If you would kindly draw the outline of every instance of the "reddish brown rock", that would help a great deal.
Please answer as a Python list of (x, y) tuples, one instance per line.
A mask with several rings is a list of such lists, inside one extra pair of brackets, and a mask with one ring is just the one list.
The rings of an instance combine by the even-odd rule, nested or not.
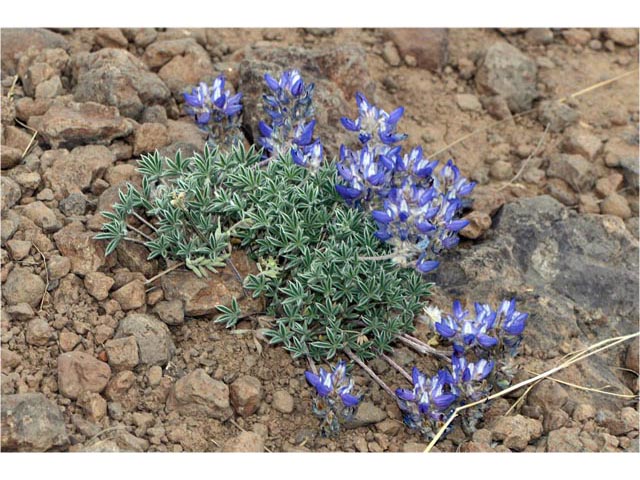
[(131, 336), (107, 341), (105, 344), (105, 349), (107, 353), (108, 361), (109, 365), (116, 371), (131, 370), (137, 366), (139, 362), (139, 357), (138, 346), (135, 337)]
[(465, 228), (460, 231), (460, 235), (465, 238), (476, 239), (483, 235), (491, 226), (491, 218), (488, 213), (477, 211), (473, 211), (464, 217), (466, 219), (470, 222)]
[(38, 130), (40, 135), (54, 148), (61, 146), (70, 147), (86, 144), (107, 144), (115, 139), (129, 135), (132, 131), (132, 125), (123, 119), (116, 108), (102, 105), (92, 102), (81, 103), (71, 102), (61, 102), (55, 101), (44, 115), (30, 117), (28, 122), (29, 126)]
[(72, 272), (83, 276), (96, 271), (105, 264), (104, 248), (103, 243), (94, 239), (94, 233), (85, 231), (82, 225), (77, 223), (71, 223), (54, 234), (54, 239), (57, 247), (62, 255), (70, 259)]
[(435, 28), (428, 29), (422, 28), (402, 28), (385, 30), (385, 36), (395, 43), (400, 53), (405, 58), (408, 54), (416, 59), (416, 66), (435, 72), (439, 71), (448, 63), (448, 30)]
[(184, 415), (191, 416), (213, 417), (224, 422), (234, 414), (229, 402), (229, 388), (223, 383), (213, 379), (202, 369), (196, 369), (176, 382), (168, 397), (166, 406), (168, 411), (175, 410)]
[(110, 288), (114, 285), (114, 280), (109, 276), (100, 272), (89, 272), (84, 279), (84, 284), (89, 294), (97, 300), (105, 300), (108, 296)]
[(128, 283), (112, 293), (112, 298), (116, 300), (124, 311), (139, 308), (146, 304), (146, 296), (144, 283), (139, 280), (135, 280)]
[(1, 32), (2, 54), (2, 70), (9, 74), (15, 73), (17, 66), (18, 60), (22, 54), (30, 48), (41, 50), (55, 48), (60, 48), (64, 49), (68, 48), (68, 43), (64, 36), (43, 28), (3, 28)]
[(141, 125), (136, 129), (134, 139), (134, 146), (133, 155), (138, 156), (142, 153), (152, 152), (169, 144), (170, 140), (168, 136), (168, 131), (166, 126), (158, 123), (146, 123)]
[(152, 315), (131, 313), (120, 321), (118, 328), (115, 334), (115, 338), (120, 338), (133, 336), (137, 343), (140, 363), (147, 365), (166, 365), (172, 357), (175, 351), (175, 347), (173, 343), (172, 337), (167, 325)]
[(24, 268), (15, 267), (8, 275), (2, 289), (2, 294), (4, 298), (9, 305), (16, 305), (26, 303), (35, 309), (40, 303), (45, 290), (45, 283), (40, 276), (34, 274)]
[(58, 357), (58, 386), (60, 393), (68, 398), (75, 399), (84, 391), (99, 393), (106, 387), (111, 375), (111, 368), (105, 363), (100, 361), (87, 353), (75, 352), (64, 353)]
[(257, 411), (263, 396), (262, 386), (259, 380), (251, 376), (245, 375), (240, 377), (231, 384), (230, 389), (230, 401), (236, 413), (244, 417), (250, 416)]
[(226, 443), (223, 452), (263, 452), (264, 448), (264, 440), (258, 433), (245, 431), (241, 433), (236, 437)]

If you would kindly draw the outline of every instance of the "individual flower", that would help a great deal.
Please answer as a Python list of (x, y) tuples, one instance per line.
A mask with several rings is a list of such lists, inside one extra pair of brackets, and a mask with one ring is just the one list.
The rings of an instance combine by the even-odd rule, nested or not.
[(460, 302), (457, 299), (453, 304), (452, 314), (444, 316), (441, 321), (435, 323), (436, 331), (443, 337), (452, 340), (454, 344), (454, 350), (458, 353), (463, 352), (466, 348), (479, 347), (486, 349), (492, 348), (498, 343), (498, 339), (489, 333), (494, 333), (493, 328), (496, 317), (496, 312), (492, 311), (488, 305), (475, 303), (475, 309), (476, 313), (475, 317), (469, 317), (469, 311), (463, 310)]
[(313, 171), (317, 171), (323, 160), (323, 147), (319, 140), (317, 140), (312, 144), (301, 147), (292, 148), (291, 153), (293, 162), (302, 167), (309, 168)]
[(474, 362), (468, 362), (465, 356), (454, 354), (452, 358), (452, 376), (457, 387), (462, 397), (469, 401), (475, 401), (488, 394), (491, 388), (486, 381), (487, 377), (491, 374), (495, 365), (495, 361), (482, 358)]
[(185, 111), (194, 118), (195, 122), (204, 130), (209, 133), (208, 142), (216, 145), (237, 143), (240, 137), (239, 132), (239, 117), (242, 110), (242, 93), (232, 95), (229, 89), (225, 90), (225, 75), (219, 75), (210, 86), (202, 82), (189, 93), (182, 93), (185, 101)]
[(341, 424), (348, 420), (352, 417), (363, 396), (353, 394), (354, 382), (346, 375), (346, 362), (340, 361), (330, 373), (321, 368), (318, 375), (309, 371), (305, 372), (306, 380), (316, 389), (317, 397), (314, 401), (314, 412), (322, 421), (322, 429), (323, 433), (330, 436), (334, 435), (339, 431)]
[[(260, 120), (258, 127), (261, 136), (258, 141), (264, 148), (269, 157), (274, 157), (280, 155), (292, 154), (294, 162), (302, 166), (314, 167), (322, 157), (322, 150), (319, 140), (313, 138), (316, 121), (313, 117), (313, 94), (314, 84), (305, 84), (298, 70), (289, 70), (284, 72), (278, 80), (266, 73), (264, 78), (270, 92), (263, 96), (264, 110), (268, 117), (267, 121)], [(307, 154), (311, 156), (306, 162), (304, 158)], [(307, 148), (313, 145), (316, 147)]]
[(426, 433), (434, 423), (444, 421), (449, 414), (451, 405), (458, 399), (459, 393), (452, 375), (445, 369), (439, 370), (435, 376), (429, 377), (424, 374), (415, 366), (412, 371), (413, 389), (407, 389), (397, 388), (396, 395), (399, 407), (403, 412), (405, 422), (408, 426), (422, 431)]
[(348, 130), (358, 133), (358, 137), (363, 146), (372, 140), (376, 143), (381, 142), (385, 145), (391, 146), (400, 141), (404, 140), (408, 136), (405, 134), (400, 134), (396, 133), (397, 124), (404, 112), (404, 108), (400, 107), (396, 109), (390, 114), (370, 103), (361, 92), (356, 92), (356, 101), (358, 108), (358, 117), (354, 120), (344, 117), (341, 118), (342, 125)]

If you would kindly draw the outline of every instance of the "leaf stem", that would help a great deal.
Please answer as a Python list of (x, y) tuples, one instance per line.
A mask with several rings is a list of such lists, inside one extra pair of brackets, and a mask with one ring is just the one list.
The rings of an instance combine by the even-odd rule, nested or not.
[(381, 355), (383, 359), (399, 372), (404, 377), (411, 382), (413, 382), (412, 376), (398, 364), (388, 356), (386, 354), (382, 353)]
[(345, 348), (344, 350), (346, 354), (366, 372), (382, 389), (392, 397), (396, 398), (394, 393), (383, 380), (378, 377), (373, 371), (348, 348)]

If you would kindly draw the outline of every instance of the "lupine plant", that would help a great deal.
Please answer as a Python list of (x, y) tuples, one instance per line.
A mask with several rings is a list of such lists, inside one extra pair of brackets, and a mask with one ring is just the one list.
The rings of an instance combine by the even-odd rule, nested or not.
[[(162, 158), (157, 152), (139, 159), (139, 171), (143, 174), (141, 190), (129, 184), (112, 211), (102, 213), (108, 220), (96, 238), (108, 240), (107, 255), (122, 241), (141, 243), (149, 249), (149, 258), (162, 258), (174, 268), (183, 265), (200, 277), (230, 264), (247, 294), (267, 300), (264, 314), (273, 320), (266, 334), (271, 344), (280, 344), (296, 358), (306, 358), (311, 366), (304, 376), (317, 393), (313, 405), (324, 435), (335, 435), (355, 412), (361, 400), (342, 360), (329, 372), (314, 362), (329, 362), (345, 354), (366, 369), (365, 361), (390, 354), (398, 341), (446, 359), (449, 364), (431, 377), (413, 368), (411, 389), (397, 388), (395, 396), (409, 426), (428, 436), (456, 405), (485, 396), (495, 379), (508, 381), (511, 367), (500, 356), (515, 355), (527, 317), (515, 310), (515, 302), (504, 302), (495, 313), (486, 305), (477, 304), (475, 319), (456, 302), (451, 315), (443, 316), (437, 308), (423, 305), (431, 285), (424, 277), (438, 266), (442, 253), (458, 244), (458, 233), (468, 222), (458, 217), (473, 186), (450, 160), (437, 171), (438, 162), (427, 159), (419, 146), (405, 153), (400, 144), (407, 136), (396, 131), (405, 110), (401, 107), (388, 114), (357, 93), (358, 118), (342, 118), (342, 126), (356, 134), (357, 147), (341, 145), (338, 161), (325, 158), (322, 143), (314, 137), (313, 83), (305, 83), (298, 70), (287, 70), (277, 79), (267, 72), (264, 78), (268, 92), (262, 97), (268, 120), (259, 122), (261, 151), (239, 142), (240, 93), (231, 96), (221, 75), (209, 86), (203, 83), (184, 95), (187, 112), (210, 133), (203, 153), (188, 157)], [(443, 342), (451, 342), (453, 351), (448, 356), (411, 336), (415, 320), (424, 312)], [(241, 248), (258, 264), (258, 272), (242, 278), (230, 261), (232, 248)], [(243, 315), (237, 298), (228, 306), (220, 306), (216, 321), (232, 328)], [(381, 382), (388, 393), (394, 392)]]

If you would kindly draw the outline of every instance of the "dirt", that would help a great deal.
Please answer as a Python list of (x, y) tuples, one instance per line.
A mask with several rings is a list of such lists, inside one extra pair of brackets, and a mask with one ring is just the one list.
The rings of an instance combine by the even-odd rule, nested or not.
[[(83, 351), (108, 364), (104, 344), (113, 338), (120, 320), (131, 312), (150, 313), (162, 296), (159, 290), (147, 290), (147, 305), (125, 312), (114, 298), (114, 291), (141, 278), (114, 256), (89, 265), (112, 279), (109, 298), (91, 296), (72, 260), (54, 278), (50, 268), (60, 259), (53, 232), (75, 220), (88, 227), (102, 192), (111, 184), (93, 177), (86, 195), (88, 211), (60, 213), (58, 198), (38, 178), (35, 187), (13, 175), (21, 168), (47, 174), (50, 145), (39, 135), (26, 158), (3, 161), (2, 177), (14, 178), (22, 194), (5, 209), (5, 193), (11, 189), (3, 184), (2, 281), (4, 290), (10, 270), (22, 267), (41, 277), (48, 292), (30, 303), (34, 313), (14, 311), (2, 296), (2, 396), (40, 392), (60, 408), (70, 441), (59, 449), (73, 451), (101, 448), (133, 449), (117, 438), (122, 429), (141, 439), (136, 448), (150, 451), (222, 451), (244, 431), (257, 432), (265, 451), (383, 451), (394, 452), (423, 450), (427, 443), (405, 427), (395, 400), (386, 395), (364, 372), (354, 367), (355, 381), (370, 402), (383, 411), (387, 419), (368, 426), (343, 431), (333, 440), (318, 436), (318, 421), (311, 413), (312, 390), (304, 380), (305, 362), (293, 360), (285, 350), (268, 345), (257, 335), (258, 321), (244, 321), (233, 331), (211, 321), (211, 316), (185, 319), (184, 324), (168, 326), (176, 351), (158, 381), (156, 367), (141, 364), (133, 370), (133, 385), (121, 394), (102, 392), (109, 405), (106, 415), (91, 418), (91, 408), (63, 396), (58, 389), (58, 357), (66, 351)], [(80, 52), (96, 52), (106, 45), (125, 49), (141, 60), (147, 48), (145, 38), (195, 37), (206, 49), (215, 71), (227, 71), (230, 80), (238, 85), (238, 62), (249, 54), (243, 49), (297, 46), (314, 50), (355, 43), (364, 49), (369, 84), (375, 85), (375, 103), (389, 112), (401, 105), (407, 109), (399, 130), (409, 134), (405, 148), (422, 145), (426, 153), (440, 159), (453, 158), (463, 173), (487, 189), (500, 192), (506, 204), (521, 198), (550, 194), (581, 215), (598, 209), (605, 199), (594, 190), (597, 180), (625, 172), (615, 161), (632, 150), (637, 171), (638, 114), (638, 46), (615, 43), (604, 29), (589, 29), (574, 35), (564, 29), (551, 29), (552, 39), (540, 44), (538, 32), (505, 32), (492, 29), (450, 29), (447, 34), (447, 60), (434, 59), (436, 70), (412, 66), (417, 59), (400, 53), (387, 31), (380, 29), (333, 29), (314, 31), (291, 29), (241, 29), (106, 31), (66, 29), (47, 44), (47, 34), (38, 36), (44, 47), (64, 47), (71, 58)], [(556, 408), (563, 413), (555, 426), (552, 446), (548, 429), (517, 442), (489, 419), (501, 417), (518, 396), (492, 403), (483, 427), (495, 433), (467, 435), (458, 427), (436, 447), (440, 451), (503, 451), (563, 449), (598, 451), (638, 451), (638, 428), (614, 428), (600, 415), (575, 415), (575, 403)], [(476, 75), (486, 47), (496, 42), (509, 42), (538, 65), (534, 111), (499, 120), (500, 110), (492, 116), (476, 86)], [(200, 367), (212, 378), (227, 385), (245, 374), (258, 378), (263, 396), (255, 413), (245, 417), (235, 414), (227, 422), (166, 411), (166, 398), (175, 381)], [(589, 135), (603, 142), (589, 161), (588, 188), (575, 192), (566, 178), (554, 183), (546, 175), (551, 157), (564, 151), (575, 135)], [(6, 58), (8, 48), (2, 54), (3, 146), (24, 148), (33, 131), (9, 115), (10, 103), (23, 102), (29, 97), (20, 78), (14, 83), (15, 70)], [(563, 131), (545, 131), (546, 123), (540, 120), (537, 109), (541, 102), (561, 99), (580, 114), (578, 122)], [(613, 179), (622, 207), (605, 212), (621, 216), (630, 234), (638, 238), (638, 186)], [(135, 165), (134, 134), (124, 132), (119, 140), (100, 138), (118, 158), (106, 171), (120, 165)], [(20, 208), (33, 203), (41, 199), (61, 225), (48, 229), (26, 219)], [(431, 372), (436, 365), (404, 346), (399, 346), (394, 358), (409, 370), (414, 363)], [(400, 375), (379, 359), (372, 367), (392, 388), (408, 386)], [(273, 407), (274, 394), (284, 390), (293, 397), (293, 412), (284, 414)], [(159, 122), (186, 118), (172, 101), (163, 105)], [(541, 424), (543, 416), (532, 406), (520, 405), (514, 413)], [(60, 69), (62, 94), (73, 92), (72, 68)], [(453, 299), (437, 287), (431, 301), (446, 310)], [(25, 257), (23, 244), (13, 244), (21, 253), (13, 254), (4, 234), (17, 241), (31, 240), (33, 247)], [(521, 366), (542, 357), (528, 347), (525, 333)], [(583, 443), (571, 444), (563, 440), (571, 427), (582, 433)], [(635, 70), (632, 74), (608, 85), (584, 92), (585, 88)], [(28, 326), (34, 317), (46, 320), (52, 332), (42, 332), (42, 325)], [(354, 98), (344, 95), (349, 110), (342, 113), (353, 117), (356, 110)], [(625, 377), (631, 391), (637, 394), (637, 375)], [(14, 128), (23, 140), (9, 139), (9, 128)], [(9, 233), (17, 214), (21, 215), (16, 233)], [(416, 335), (426, 340), (429, 334), (422, 326)], [(17, 65), (26, 52), (17, 49)], [(626, 403), (638, 412), (636, 400)], [(313, 74), (304, 72), (306, 80), (313, 81)], [(569, 397), (575, 392), (565, 385)]]

